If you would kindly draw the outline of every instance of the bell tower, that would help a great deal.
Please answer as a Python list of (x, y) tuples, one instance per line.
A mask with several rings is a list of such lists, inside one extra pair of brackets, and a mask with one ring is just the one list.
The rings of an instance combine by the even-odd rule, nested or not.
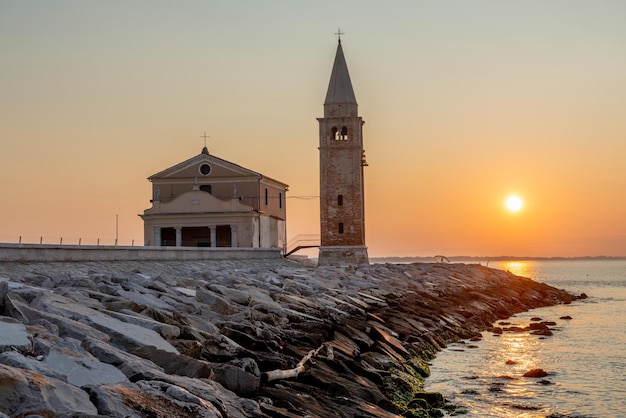
[(358, 107), (341, 44), (340, 37), (324, 105), (324, 117), (317, 119), (319, 123), (320, 177), (320, 210), (321, 244), (319, 252), (318, 265), (349, 265), (368, 264), (367, 248), (365, 244), (364, 193), (363, 167), (367, 166), (363, 148), (362, 126), (364, 122), (358, 114)]

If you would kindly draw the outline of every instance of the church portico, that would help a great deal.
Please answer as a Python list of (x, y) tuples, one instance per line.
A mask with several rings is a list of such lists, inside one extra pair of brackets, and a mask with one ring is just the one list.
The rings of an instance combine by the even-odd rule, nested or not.
[(144, 216), (144, 221), (152, 224), (153, 235), (147, 239), (145, 245), (149, 246), (190, 247), (258, 247), (259, 238), (255, 239), (259, 232), (255, 225), (259, 223), (255, 219), (260, 215), (252, 211), (247, 213), (228, 214), (224, 213), (218, 214), (214, 213), (210, 214), (213, 222), (207, 222), (207, 214), (170, 214), (162, 216)]
[[(180, 227), (155, 227), (155, 239), (154, 246), (196, 247), (238, 247), (238, 224), (227, 224), (225, 225), (195, 226)], [(151, 243), (146, 244), (151, 246)]]

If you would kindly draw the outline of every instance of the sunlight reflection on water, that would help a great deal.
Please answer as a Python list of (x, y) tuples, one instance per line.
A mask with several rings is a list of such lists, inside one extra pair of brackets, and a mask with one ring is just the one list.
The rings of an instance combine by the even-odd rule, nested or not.
[[(626, 358), (624, 348), (626, 344), (626, 261), (535, 261), (491, 262), (488, 267), (497, 268), (577, 293), (586, 292), (591, 298), (568, 305), (559, 305), (522, 313), (506, 320), (510, 325), (493, 324), (502, 327), (528, 325), (535, 316), (558, 323), (554, 328), (554, 336), (546, 338), (526, 333), (505, 333), (499, 336), (484, 332), (482, 341), (475, 343), (457, 343), (440, 353), (431, 365), (432, 376), (427, 379), (427, 390), (442, 392), (450, 401), (469, 412), (465, 417), (545, 417), (549, 415), (576, 417), (626, 417)], [(524, 378), (523, 374), (532, 368), (540, 368), (549, 372), (546, 378)], [(573, 320), (561, 320), (564, 315), (572, 316)], [(516, 364), (506, 364), (509, 359)]]
[(512, 273), (518, 276), (527, 277), (532, 277), (534, 272), (536, 271), (535, 264), (537, 262), (529, 261), (503, 261), (505, 262), (492, 263), (492, 267), (511, 272)]

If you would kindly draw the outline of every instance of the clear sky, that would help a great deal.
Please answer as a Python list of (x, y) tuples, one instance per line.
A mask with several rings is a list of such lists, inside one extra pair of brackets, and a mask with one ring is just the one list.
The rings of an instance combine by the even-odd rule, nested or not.
[[(621, 0), (433, 1), (168, 1), (148, 0), (68, 1), (0, 0), (0, 242), (23, 240), (113, 241), (118, 218), (120, 244), (143, 243), (143, 226), (138, 214), (150, 206), (150, 175), (200, 153), (206, 130), (210, 153), (289, 184), (288, 235), (319, 234), (319, 200), (295, 198), (318, 195), (318, 125), (337, 43), (334, 33), (342, 27), (342, 42), (364, 125), (364, 140), (368, 163), (365, 180), (367, 242), (370, 256), (488, 255), (549, 256), (626, 255), (626, 2)], [(507, 211), (504, 200), (516, 193), (525, 205), (517, 212)]]

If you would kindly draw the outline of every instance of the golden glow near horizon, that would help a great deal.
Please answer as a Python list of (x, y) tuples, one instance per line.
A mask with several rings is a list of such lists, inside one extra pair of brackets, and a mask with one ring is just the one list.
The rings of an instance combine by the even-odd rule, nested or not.
[[(601, 0), (507, 2), (451, 0), (444, 2), (275, 2), (271, 8), (263, 2), (156, 2), (145, 0), (129, 2), (29, 1), (0, 1), (0, 242), (33, 241), (75, 243), (114, 242), (117, 226), (120, 244), (143, 243), (143, 223), (137, 215), (150, 206), (149, 176), (200, 153), (206, 131), (209, 153), (289, 184), (287, 196), (288, 240), (303, 234), (319, 234), (319, 199), (319, 173), (318, 127), (337, 43), (335, 33), (341, 25), (343, 48), (364, 124), (363, 139), (369, 165), (365, 170), (366, 245), (370, 256), (496, 255), (543, 256), (626, 255), (626, 171), (624, 167), (626, 128), (626, 2)], [(524, 208), (514, 216), (502, 206), (504, 191), (523, 190)]]
[(535, 263), (531, 261), (526, 261), (520, 260), (518, 261), (507, 261), (495, 262), (491, 263), (491, 266), (502, 270), (507, 271), (518, 276), (530, 278), (535, 279), (539, 279), (535, 275)]

